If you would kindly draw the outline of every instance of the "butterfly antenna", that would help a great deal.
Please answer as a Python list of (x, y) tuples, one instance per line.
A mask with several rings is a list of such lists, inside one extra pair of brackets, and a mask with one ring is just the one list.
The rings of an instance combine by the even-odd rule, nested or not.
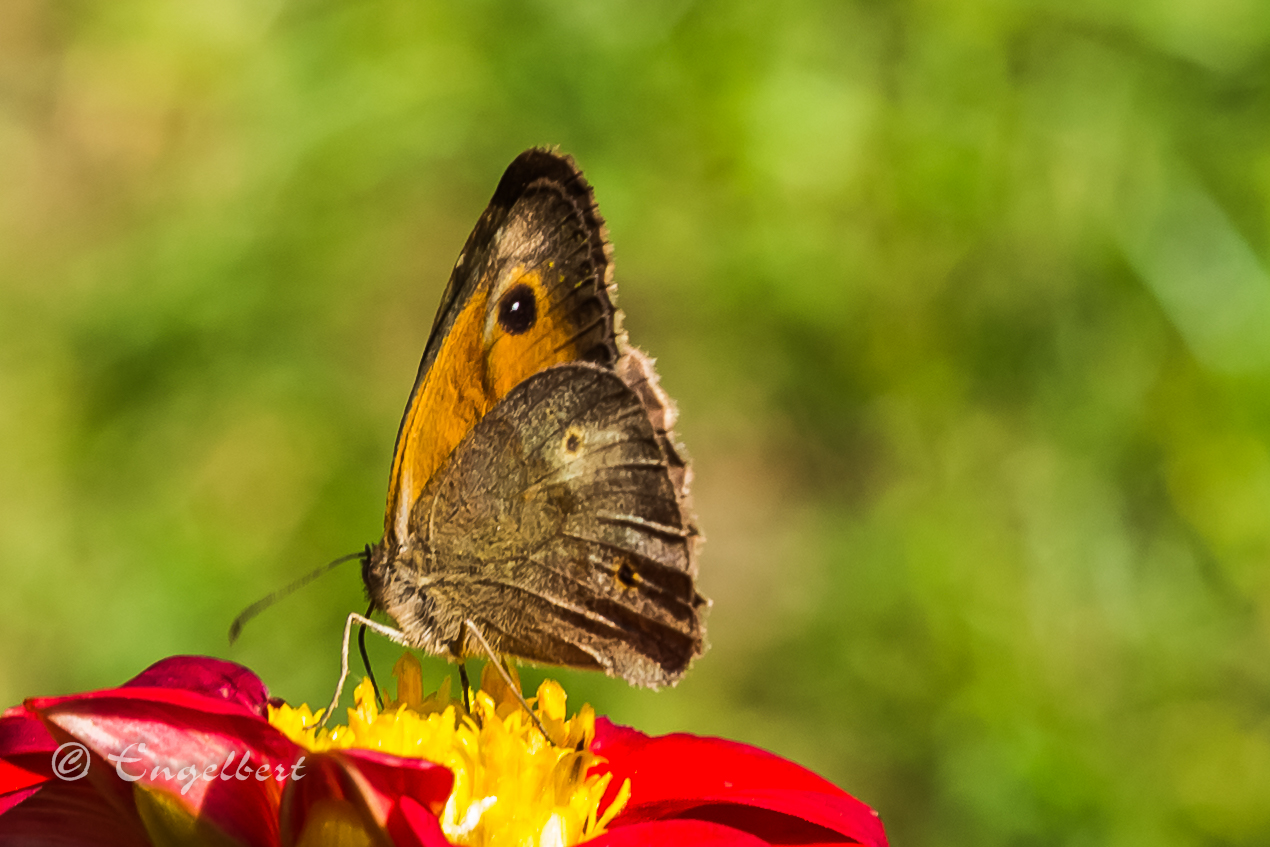
[(340, 557), (302, 577), (283, 588), (272, 593), (252, 604), (236, 617), (229, 630), (229, 641), (231, 645), (236, 641), (246, 623), (270, 606), (278, 602), (343, 563), (354, 560), (366, 560), (370, 554), (369, 545), (364, 551)]

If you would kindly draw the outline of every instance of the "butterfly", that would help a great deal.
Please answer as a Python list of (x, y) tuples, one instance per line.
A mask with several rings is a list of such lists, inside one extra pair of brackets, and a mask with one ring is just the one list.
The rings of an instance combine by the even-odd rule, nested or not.
[(443, 295), (395, 442), (382, 540), (363, 554), (362, 574), (372, 609), (387, 613), (399, 629), (376, 628), (403, 644), (458, 661), (490, 652), (539, 663), (597, 670), (645, 688), (674, 685), (705, 648), (704, 615), (710, 604), (696, 589), (698, 533), (689, 497), (690, 469), (672, 432), (676, 414), (647, 356), (629, 345), (616, 307), (610, 244), (590, 186), (569, 156), (531, 148), (511, 162), (460, 254)]

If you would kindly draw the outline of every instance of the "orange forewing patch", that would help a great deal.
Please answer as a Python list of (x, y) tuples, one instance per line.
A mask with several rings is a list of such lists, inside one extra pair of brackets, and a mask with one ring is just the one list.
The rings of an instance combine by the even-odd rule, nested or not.
[(495, 323), (486, 359), (487, 379), (496, 399), (500, 399), (527, 378), (550, 366), (577, 360), (578, 351), (573, 339), (576, 330), (568, 316), (553, 308), (540, 273), (535, 270), (519, 274), (507, 287), (526, 284), (533, 292), (538, 311), (536, 323), (527, 331), (518, 335), (509, 334)]
[(435, 358), (411, 402), (393, 463), (390, 481), (385, 530), (398, 539), (406, 538), (406, 521), (410, 509), (431, 476), (464, 436), (493, 405), (483, 378), (483, 330), (488, 292), (480, 289), (464, 306), (441, 345)]
[(409, 408), (392, 468), (385, 520), (385, 533), (404, 540), (409, 513), (430, 478), (481, 418), (516, 385), (544, 368), (578, 359), (577, 345), (572, 341), (575, 331), (566, 316), (551, 310), (540, 273), (533, 271), (521, 274), (512, 284), (526, 284), (533, 290), (539, 311), (534, 326), (519, 335), (508, 334), (494, 320), (486, 340), (489, 289), (484, 285), (473, 294), (454, 321)]

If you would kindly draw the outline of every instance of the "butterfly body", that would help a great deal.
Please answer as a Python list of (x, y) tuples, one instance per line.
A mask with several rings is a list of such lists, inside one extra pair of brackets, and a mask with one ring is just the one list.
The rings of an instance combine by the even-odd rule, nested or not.
[(569, 158), (533, 149), (514, 160), (460, 255), (443, 299), (397, 439), (383, 537), (364, 563), (363, 575), (372, 604), (392, 616), (410, 644), (457, 660), (480, 652), (464, 625), (472, 620), (497, 652), (538, 662), (596, 669), (649, 688), (674, 683), (704, 647), (704, 613), (709, 603), (695, 591), (697, 533), (688, 497), (688, 469), (670, 431), (675, 415), (646, 356), (627, 345), (612, 299), (610, 251), (591, 191)]

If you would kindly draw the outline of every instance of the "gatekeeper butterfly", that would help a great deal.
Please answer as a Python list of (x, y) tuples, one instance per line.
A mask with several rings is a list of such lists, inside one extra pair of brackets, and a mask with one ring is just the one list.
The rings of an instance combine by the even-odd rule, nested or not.
[(391, 469), (383, 538), (363, 555), (363, 578), (373, 608), (393, 618), (400, 631), (375, 626), (406, 645), (460, 661), (489, 651), (534, 662), (597, 670), (646, 688), (674, 684), (704, 648), (704, 613), (710, 603), (695, 590), (697, 532), (689, 499), (690, 469), (673, 435), (675, 408), (661, 389), (649, 358), (629, 345), (616, 307), (611, 248), (591, 188), (569, 156), (533, 148), (512, 161), (458, 257), (441, 302), (398, 433)]

